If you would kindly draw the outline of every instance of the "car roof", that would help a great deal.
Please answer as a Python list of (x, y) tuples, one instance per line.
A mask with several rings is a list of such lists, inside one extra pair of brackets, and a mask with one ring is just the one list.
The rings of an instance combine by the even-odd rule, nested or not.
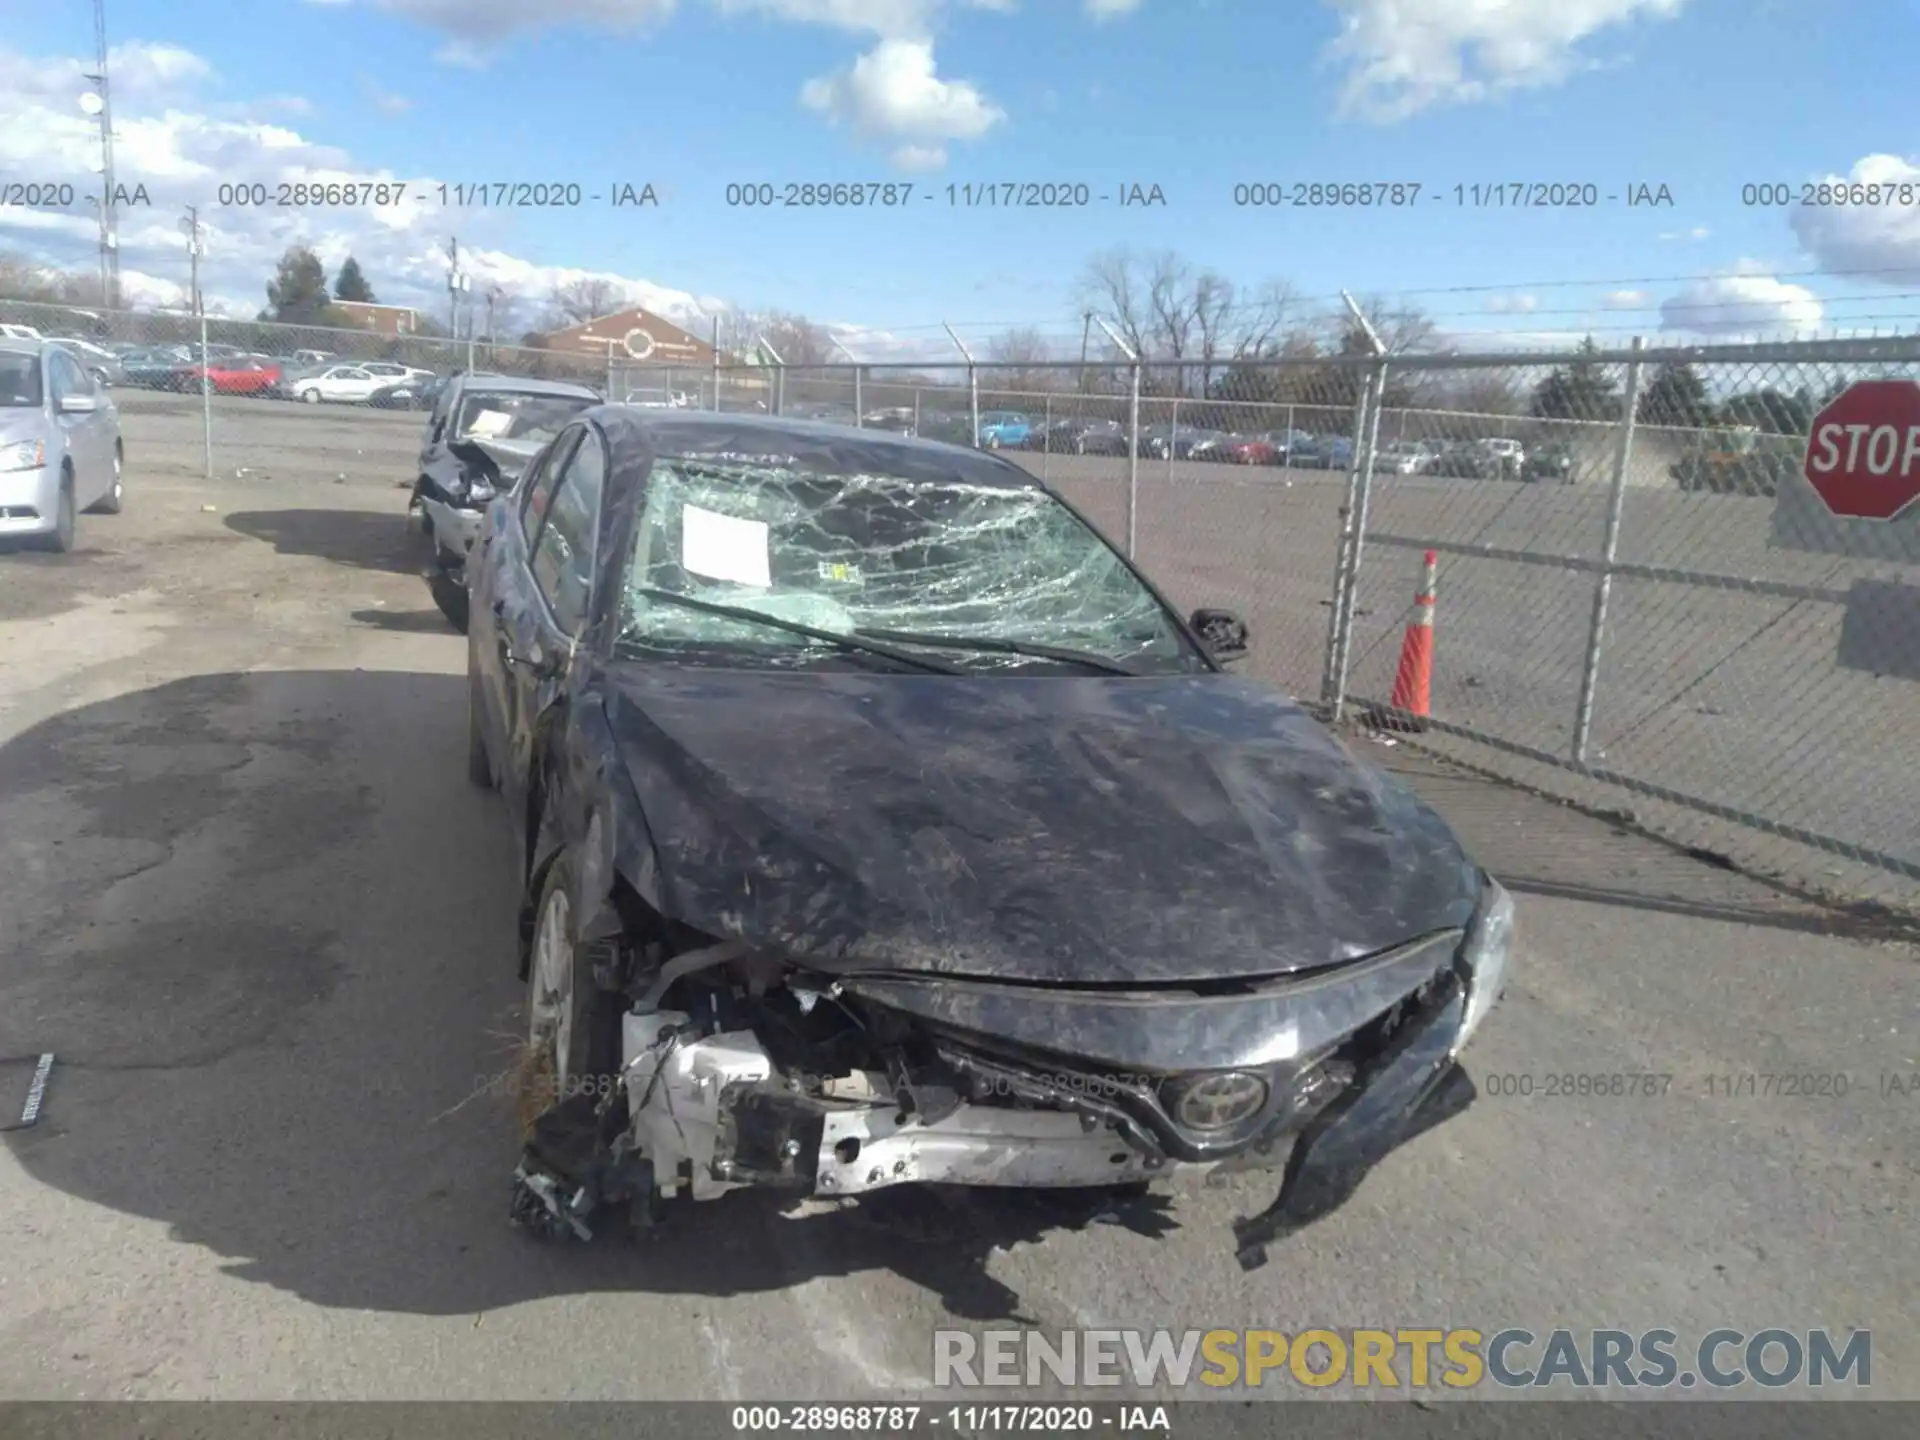
[(40, 355), (45, 342), (13, 337), (0, 334), (0, 351), (23, 354)]
[(893, 432), (791, 418), (704, 411), (651, 409), (610, 403), (587, 412), (616, 446), (632, 443), (656, 455), (774, 454), (845, 471), (886, 471), (911, 479), (958, 481), (988, 487), (1045, 491), (1049, 488), (1037, 476), (992, 453)]
[(597, 393), (587, 386), (574, 382), (475, 373), (459, 376), (463, 392), (524, 394), (576, 398), (599, 399)]

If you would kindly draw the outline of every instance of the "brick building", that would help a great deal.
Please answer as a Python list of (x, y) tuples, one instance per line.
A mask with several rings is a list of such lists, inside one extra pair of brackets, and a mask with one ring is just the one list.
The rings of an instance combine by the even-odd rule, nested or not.
[(375, 303), (334, 300), (331, 307), (345, 315), (356, 328), (364, 328), (377, 334), (393, 337), (409, 336), (417, 332), (419, 320), (417, 312), (413, 308)]
[(544, 335), (546, 348), (594, 355), (607, 360), (610, 346), (613, 359), (672, 366), (710, 367), (714, 357), (713, 347), (688, 331), (643, 308), (633, 307), (571, 327)]

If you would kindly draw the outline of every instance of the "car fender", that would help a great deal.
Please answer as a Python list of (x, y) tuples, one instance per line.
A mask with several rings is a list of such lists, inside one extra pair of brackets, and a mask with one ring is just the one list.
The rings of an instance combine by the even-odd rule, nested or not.
[(658, 914), (666, 914), (654, 841), (597, 697), (583, 693), (544, 722), (536, 739), (538, 783), (529, 789), (529, 866), (522, 907), (522, 976), (529, 958), (535, 903), (551, 869), (563, 853), (575, 855), (571, 903), (581, 941), (612, 939), (627, 925), (613, 898), (620, 882)]

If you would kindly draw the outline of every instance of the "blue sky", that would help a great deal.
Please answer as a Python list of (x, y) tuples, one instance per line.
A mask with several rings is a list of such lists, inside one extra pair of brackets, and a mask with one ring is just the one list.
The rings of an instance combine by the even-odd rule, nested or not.
[[(1742, 205), (1742, 182), (1798, 182), (1861, 171), (1920, 184), (1910, 58), (1920, 51), (1920, 6), (1804, 0), (1332, 0), (1138, 0), (448, 0), (110, 0), (122, 181), (147, 183), (155, 209), (128, 230), (126, 265), (163, 287), (184, 264), (170, 231), (181, 206), (213, 207), (212, 292), (250, 305), (288, 238), (356, 250), (384, 299), (431, 299), (445, 237), (458, 234), (531, 307), (557, 275), (606, 274), (683, 311), (718, 301), (906, 336), (953, 324), (975, 336), (1016, 324), (1078, 334), (1075, 279), (1097, 251), (1171, 249), (1246, 286), (1279, 279), (1314, 301), (1342, 289), (1405, 297), (1455, 331), (1651, 331), (1696, 322), (1703, 333), (1883, 324), (1920, 314), (1920, 208), (1806, 212)], [(217, 208), (216, 184), (312, 173), (438, 181), (651, 182), (660, 208), (442, 212), (432, 203), (386, 223), (354, 212), (268, 217)], [(36, 78), (12, 97), (0, 68), (0, 165), (8, 178), (89, 181), (86, 119), (65, 105), (50, 59), (84, 60), (92, 45), (86, 0), (47, 0), (11, 16), (0, 64)], [(743, 210), (726, 205), (728, 182), (910, 181), (923, 197), (898, 210)], [(1164, 208), (952, 208), (946, 185), (1029, 181), (1161, 187)], [(1418, 181), (1423, 199), (1408, 209), (1250, 209), (1233, 204), (1237, 182)], [(1532, 210), (1454, 203), (1454, 185), (1587, 181), (1624, 200), (1590, 209)], [(78, 207), (65, 224), (0, 211), (0, 246), (85, 266), (91, 212)], [(1672, 207), (1629, 209), (1623, 194), (1638, 183), (1670, 190)], [(1911, 272), (1870, 278), (1831, 271), (1904, 266)]]

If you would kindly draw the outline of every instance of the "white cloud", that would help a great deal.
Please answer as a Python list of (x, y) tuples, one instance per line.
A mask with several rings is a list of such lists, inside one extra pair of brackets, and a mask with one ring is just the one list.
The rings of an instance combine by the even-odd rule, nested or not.
[(1825, 316), (1822, 302), (1810, 289), (1758, 272), (1754, 262), (1746, 261), (1735, 267), (1735, 273), (1693, 282), (1661, 304), (1662, 329), (1722, 338), (1754, 337), (1818, 332)]
[(1496, 295), (1488, 301), (1488, 308), (1495, 313), (1530, 313), (1538, 309), (1539, 301), (1537, 296), (1530, 294)]
[(1704, 226), (1696, 226), (1686, 230), (1663, 232), (1657, 235), (1658, 240), (1664, 242), (1674, 242), (1681, 241), (1698, 242), (1709, 238), (1711, 232), (1709, 228)]
[[(250, 315), (264, 300), (264, 286), (283, 250), (294, 243), (314, 247), (331, 273), (349, 253), (357, 257), (382, 299), (439, 313), (444, 306), (446, 212), (430, 196), (434, 177), (403, 176), (354, 164), (349, 154), (284, 123), (285, 104), (270, 98), (253, 106), (216, 106), (205, 97), (214, 73), (202, 58), (177, 47), (135, 45), (113, 51), (117, 171), (130, 185), (136, 177), (154, 193), (152, 207), (124, 207), (118, 216), (123, 286), (136, 303), (177, 305), (185, 302), (189, 268), (178, 206), (198, 202), (208, 250), (202, 284), (210, 300)], [(75, 58), (30, 56), (0, 46), (0, 172), (86, 176), (97, 160), (97, 129), (74, 103), (86, 63)], [(678, 320), (709, 313), (721, 302), (631, 276), (537, 263), (487, 245), (485, 217), (462, 219), (461, 234), (475, 233), (465, 261), (477, 285), (501, 285), (534, 305), (556, 286), (584, 278), (609, 280), (638, 302)], [(78, 206), (66, 212), (12, 208), (0, 213), (0, 248), (22, 248), (32, 260), (92, 273), (99, 229), (91, 211)], [(221, 185), (346, 181), (406, 183), (406, 199), (386, 206), (285, 209), (216, 203)]]
[(1398, 120), (1439, 104), (1477, 102), (1519, 90), (1553, 85), (1596, 63), (1580, 49), (1591, 36), (1636, 20), (1665, 20), (1677, 15), (1688, 0), (1325, 0), (1341, 13), (1342, 33), (1327, 53), (1349, 67), (1341, 101), (1344, 112), (1382, 121)]
[(801, 104), (837, 123), (848, 123), (857, 133), (905, 141), (893, 158), (907, 168), (930, 168), (942, 141), (976, 139), (1005, 120), (1005, 112), (994, 106), (974, 84), (963, 80), (944, 80), (937, 75), (931, 41), (886, 39), (844, 71), (810, 80), (800, 89)]
[(1097, 22), (1102, 22), (1132, 13), (1140, 8), (1141, 0), (1084, 0), (1083, 8), (1088, 16)]
[(910, 172), (930, 172), (944, 168), (948, 160), (948, 153), (943, 146), (933, 145), (907, 144), (898, 147), (892, 152), (891, 159), (896, 168)]
[[(1847, 175), (1828, 175), (1819, 183), (1892, 187), (1894, 203), (1795, 207), (1789, 224), (1803, 247), (1821, 269), (1858, 274), (1860, 278), (1911, 289), (1920, 277), (1920, 166), (1908, 159), (1885, 153), (1866, 156), (1855, 163)], [(1903, 199), (1899, 186), (1907, 187)]]
[(1609, 292), (1603, 299), (1602, 308), (1609, 310), (1644, 310), (1652, 304), (1652, 295), (1645, 290), (1620, 289)]

